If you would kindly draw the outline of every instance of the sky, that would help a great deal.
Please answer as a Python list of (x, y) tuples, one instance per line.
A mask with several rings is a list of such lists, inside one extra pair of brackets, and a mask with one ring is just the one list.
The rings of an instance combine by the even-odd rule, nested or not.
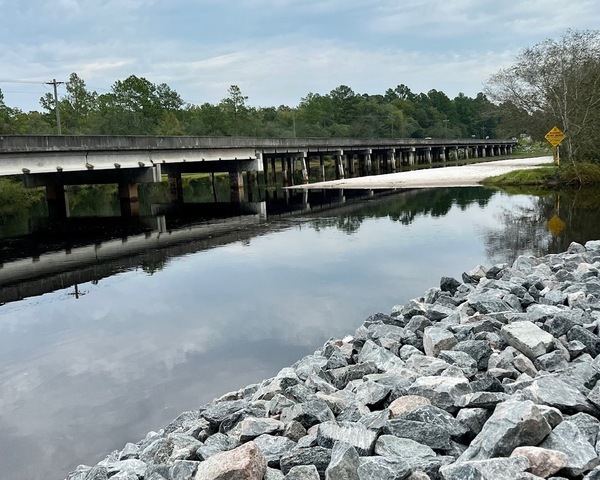
[[(252, 107), (295, 106), (309, 93), (326, 94), (342, 84), (361, 94), (380, 94), (403, 83), (416, 93), (440, 90), (452, 98), (461, 92), (471, 97), (482, 91), (484, 82), (502, 67), (510, 65), (520, 50), (549, 38), (556, 38), (567, 28), (582, 29), (597, 28), (600, 24), (600, 0), (506, 0), (498, 3), (485, 0), (77, 0), (0, 0), (0, 86), (7, 106), (27, 111), (40, 110), (39, 97), (53, 90), (49, 80), (67, 81), (73, 71), (86, 82), (87, 88), (100, 94), (109, 92), (114, 82), (135, 75), (156, 84), (165, 83), (178, 92), (187, 104), (217, 103), (226, 96), (229, 85), (238, 85)], [(64, 85), (59, 85), (59, 95), (64, 94)]]

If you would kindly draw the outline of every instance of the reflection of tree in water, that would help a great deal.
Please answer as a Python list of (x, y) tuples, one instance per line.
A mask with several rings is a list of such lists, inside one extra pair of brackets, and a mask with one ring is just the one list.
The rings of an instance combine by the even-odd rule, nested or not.
[[(486, 254), (493, 263), (505, 262), (512, 263), (520, 254), (531, 254), (537, 256), (565, 251), (572, 241), (584, 244), (588, 240), (600, 238), (600, 212), (598, 208), (600, 193), (596, 188), (554, 192), (541, 196), (529, 197), (528, 203), (504, 209), (498, 216), (499, 228), (489, 230), (485, 235)], [(565, 224), (558, 228), (553, 225), (558, 220)]]
[(329, 227), (334, 227), (347, 233), (352, 234), (358, 231), (363, 221), (369, 218), (382, 218), (387, 217), (404, 225), (409, 225), (420, 216), (440, 217), (449, 213), (454, 205), (464, 211), (469, 205), (476, 203), (482, 208), (486, 206), (491, 198), (496, 192), (490, 189), (469, 187), (467, 188), (441, 188), (407, 191), (397, 196), (391, 197), (386, 201), (367, 204), (362, 209), (333, 218), (320, 218), (313, 221), (312, 225), (316, 230)]

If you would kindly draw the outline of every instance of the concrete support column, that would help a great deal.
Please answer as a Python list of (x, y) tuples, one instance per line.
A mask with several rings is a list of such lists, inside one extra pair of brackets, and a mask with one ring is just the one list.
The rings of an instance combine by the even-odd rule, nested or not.
[(230, 195), (232, 202), (241, 202), (243, 198), (243, 188), (244, 190), (243, 176), (241, 171), (237, 171), (233, 172), (229, 172)]
[(365, 171), (366, 175), (370, 175), (372, 171), (372, 166), (371, 151), (369, 151), (364, 155), (365, 167)]
[(354, 153), (351, 152), (346, 155), (347, 161), (347, 172), (349, 177), (351, 178), (355, 176), (354, 161)]
[(490, 148), (489, 146), (489, 155), (490, 157), (494, 157), (495, 156), (494, 147), (495, 146), (491, 146)]
[(415, 157), (416, 149), (413, 147), (411, 147), (408, 151), (408, 162), (410, 166), (413, 166), (415, 163)]
[(432, 162), (432, 151), (431, 147), (427, 147), (425, 150), (425, 158), (427, 163), (431, 164)]
[(271, 182), (272, 184), (276, 184), (277, 180), (276, 167), (276, 159), (273, 155), (273, 157), (271, 157)]
[(478, 158), (478, 148), (479, 147), (475, 146), (472, 148), (472, 152), (473, 158)]
[(460, 157), (459, 156), (459, 151), (458, 147), (454, 147), (453, 151), (454, 155), (454, 160), (457, 161), (458, 161)]
[(483, 146), (481, 148), (481, 158), (486, 158), (486, 148), (487, 147)]
[(69, 216), (67, 199), (64, 185), (60, 184), (52, 184), (45, 187), (46, 192), (45, 193), (48, 212), (50, 218), (65, 218)]
[(300, 159), (302, 167), (302, 174), (303, 182), (308, 184), (309, 180), (308, 165), (307, 167), (308, 158), (305, 156), (301, 156)]
[(123, 183), (118, 185), (121, 213), (124, 216), (139, 216), (139, 202), (137, 184), (135, 183)]
[(469, 158), (469, 147), (464, 147), (463, 152), (464, 152), (464, 156), (465, 160), (468, 160)]
[(319, 163), (320, 177), (321, 181), (325, 181), (325, 168), (324, 157), (321, 153), (319, 156)]
[(268, 178), (268, 170), (269, 162), (267, 157), (263, 155), (262, 154), (263, 170), (263, 178), (265, 186), (269, 183)]
[(388, 170), (388, 171), (395, 172), (396, 168), (395, 149), (391, 148), (393, 149), (388, 150), (387, 154)]
[(183, 203), (183, 193), (181, 173), (177, 172), (178, 173), (168, 174), (168, 182), (170, 202), (173, 203)]
[(336, 161), (336, 179), (344, 179), (345, 177), (345, 172), (344, 168), (345, 162), (345, 156), (342, 150), (341, 150), (335, 155)]
[(296, 161), (296, 157), (288, 157), (288, 168), (290, 177), (290, 181), (291, 185), (295, 185), (295, 181)]
[(287, 160), (286, 156), (281, 158), (282, 179), (282, 183), (285, 187), (289, 185), (289, 177)]

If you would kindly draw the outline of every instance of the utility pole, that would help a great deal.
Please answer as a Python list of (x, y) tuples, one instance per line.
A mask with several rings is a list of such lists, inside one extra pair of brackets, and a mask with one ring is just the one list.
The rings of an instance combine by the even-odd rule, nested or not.
[(57, 126), (57, 131), (58, 135), (61, 135), (61, 124), (59, 107), (57, 91), (57, 87), (59, 84), (63, 84), (66, 82), (57, 82), (56, 79), (53, 79), (52, 82), (46, 82), (47, 85), (53, 85), (54, 95), (55, 110), (56, 114)]

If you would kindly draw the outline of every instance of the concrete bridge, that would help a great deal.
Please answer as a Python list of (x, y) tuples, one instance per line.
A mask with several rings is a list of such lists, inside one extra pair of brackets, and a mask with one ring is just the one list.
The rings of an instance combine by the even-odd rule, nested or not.
[(136, 215), (138, 211), (137, 185), (141, 183), (160, 182), (163, 174), (168, 176), (172, 202), (182, 202), (181, 175), (185, 173), (207, 173), (224, 172), (229, 174), (232, 198), (239, 199), (243, 188), (243, 172), (263, 172), (267, 181), (275, 178), (277, 161), (281, 161), (281, 170), (284, 184), (293, 183), (294, 173), (299, 163), (303, 181), (308, 183), (311, 161), (319, 161), (318, 178), (325, 180), (325, 157), (331, 157), (335, 163), (336, 178), (385, 172), (393, 172), (405, 165), (410, 166), (421, 163), (443, 162), (450, 159), (491, 157), (511, 153), (516, 141), (487, 139), (382, 139), (310, 138), (196, 137), (109, 136), (0, 136), (0, 176), (23, 175), (26, 187), (46, 187), (46, 197), (50, 211), (59, 214), (66, 211), (64, 185), (118, 183), (123, 213)]

